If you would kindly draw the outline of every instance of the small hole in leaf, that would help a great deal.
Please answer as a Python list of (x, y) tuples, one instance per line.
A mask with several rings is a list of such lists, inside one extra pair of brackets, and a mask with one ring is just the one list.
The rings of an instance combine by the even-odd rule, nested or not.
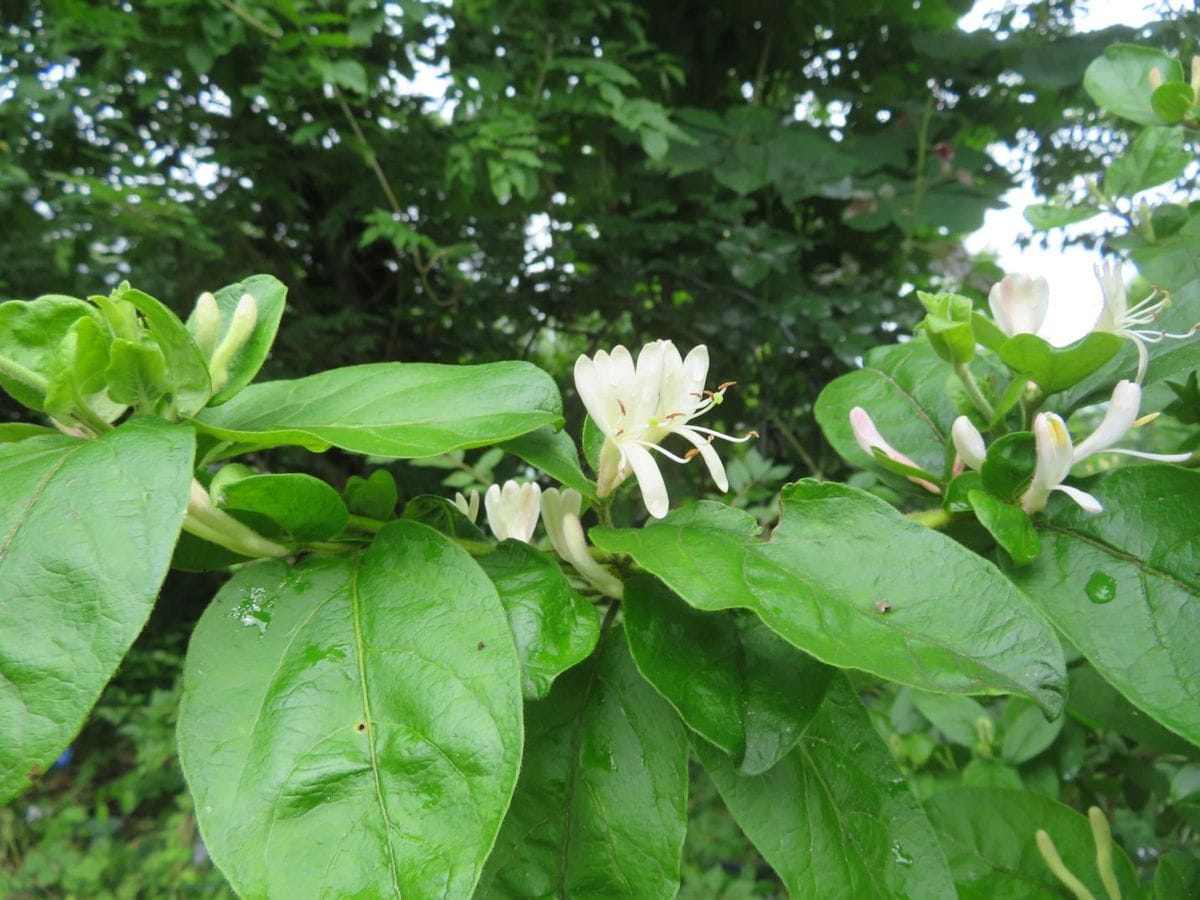
[(367, 724), (364, 722), (359, 722), (356, 727), (357, 732), (363, 732), (367, 730)]

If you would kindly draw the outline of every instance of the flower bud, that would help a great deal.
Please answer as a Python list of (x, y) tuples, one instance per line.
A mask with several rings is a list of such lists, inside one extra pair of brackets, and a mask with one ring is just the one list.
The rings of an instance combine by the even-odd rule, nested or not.
[(542, 495), (542, 519), (554, 549), (562, 559), (570, 564), (601, 593), (619, 599), (623, 596), (623, 583), (595, 560), (589, 550), (579, 517), (582, 501), (581, 495), (572, 489), (558, 490), (550, 487)]
[(202, 354), (206, 360), (210, 358), (216, 343), (220, 326), (220, 311), (214, 295), (209, 292), (204, 292), (199, 297), (190, 323), (193, 337)]
[[(915, 461), (895, 449), (884, 439), (866, 410), (860, 407), (855, 407), (850, 411), (849, 418), (853, 434), (861, 449), (874, 460), (873, 451), (876, 447), (892, 460), (906, 466), (916, 469), (920, 468)], [(941, 490), (937, 485), (915, 476), (906, 476), (914, 483), (935, 494), (940, 494)]]
[(472, 523), (476, 522), (480, 505), (479, 491), (470, 491), (469, 501), (461, 492), (456, 492), (454, 500), (454, 504), (462, 514), (468, 518)]
[(537, 524), (540, 513), (541, 487), (535, 483), (518, 484), (515, 480), (509, 480), (502, 486), (493, 483), (487, 490), (484, 500), (489, 526), (498, 540), (512, 539), (529, 543)]
[(982, 436), (967, 416), (959, 416), (953, 424), (951, 432), (952, 440), (958, 455), (968, 468), (979, 471), (983, 463), (986, 455), (986, 448)]
[(209, 370), (214, 392), (219, 391), (228, 380), (228, 368), (235, 356), (240, 352), (252, 335), (257, 323), (257, 302), (251, 294), (245, 293), (240, 299), (224, 336), (212, 354), (209, 361)]
[(1045, 318), (1049, 303), (1049, 288), (1046, 278), (1017, 274), (1007, 276), (991, 288), (989, 295), (989, 305), (996, 325), (1008, 336), (1024, 333), (1036, 334)]

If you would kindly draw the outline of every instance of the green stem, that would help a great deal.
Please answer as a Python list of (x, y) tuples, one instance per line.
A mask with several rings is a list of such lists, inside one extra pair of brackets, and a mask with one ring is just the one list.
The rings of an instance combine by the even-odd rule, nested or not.
[(378, 533), (386, 523), (369, 517), (354, 514), (350, 514), (348, 522), (349, 526), (373, 534)]
[(12, 380), (19, 382), (25, 387), (44, 398), (48, 390), (48, 383), (45, 378), (13, 360), (7, 357), (0, 356), (0, 374)]
[(995, 410), (983, 394), (973, 375), (965, 364), (960, 363), (954, 365), (954, 370), (972, 402), (989, 424), (995, 418)]

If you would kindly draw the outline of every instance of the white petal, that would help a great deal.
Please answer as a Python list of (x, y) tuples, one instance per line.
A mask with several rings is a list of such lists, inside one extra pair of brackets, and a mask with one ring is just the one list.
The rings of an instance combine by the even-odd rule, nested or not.
[(713, 445), (706, 439), (691, 428), (681, 427), (676, 431), (695, 446), (704, 460), (713, 479), (720, 491), (724, 492), (728, 491), (729, 487), (724, 466)]
[(953, 424), (951, 434), (955, 448), (959, 456), (966, 465), (972, 469), (980, 470), (986, 455), (986, 447), (982, 436), (967, 416), (959, 416)]
[(502, 541), (508, 537), (507, 520), (504, 514), (501, 487), (497, 484), (491, 484), (485, 493), (484, 504), (489, 526), (497, 539)]
[(1097, 498), (1089, 493), (1076, 488), (1065, 485), (1058, 485), (1052, 489), (1057, 490), (1065, 494), (1069, 497), (1086, 512), (1092, 514), (1097, 514), (1103, 511), (1103, 507)]
[(991, 288), (989, 295), (989, 304), (996, 324), (1007, 334), (1036, 333), (1043, 323), (1049, 304), (1049, 287), (1045, 278), (1013, 273)]
[(1131, 456), (1156, 461), (1174, 463), (1179, 463), (1186, 462), (1192, 459), (1195, 454), (1191, 452), (1171, 454), (1162, 454), (1118, 448), (1109, 448), (1106, 452)]
[(587, 545), (580, 521), (576, 515), (566, 515), (562, 521), (565, 552), (562, 556), (570, 563), (591, 583), (604, 594), (620, 599), (623, 595), (623, 584), (592, 557)]
[(630, 445), (625, 448), (626, 457), (638, 481), (644, 502), (651, 516), (658, 518), (664, 518), (669, 509), (669, 499), (664, 481), (657, 464), (648, 450), (636, 445)]
[(1137, 383), (1122, 379), (1115, 387), (1107, 411), (1095, 431), (1075, 448), (1073, 458), (1076, 463), (1095, 453), (1103, 451), (1112, 446), (1129, 431), (1137, 417), (1141, 401), (1141, 388)]
[(576, 390), (589, 415), (602, 432), (608, 435), (612, 429), (609, 411), (611, 401), (608, 394), (602, 385), (597, 365), (593, 360), (585, 355), (577, 359), (574, 371)]
[(1062, 418), (1053, 413), (1039, 413), (1035, 418), (1034, 425), (1035, 445), (1037, 461), (1033, 481), (1047, 490), (1062, 482), (1069, 472), (1073, 462), (1073, 450), (1069, 432)]

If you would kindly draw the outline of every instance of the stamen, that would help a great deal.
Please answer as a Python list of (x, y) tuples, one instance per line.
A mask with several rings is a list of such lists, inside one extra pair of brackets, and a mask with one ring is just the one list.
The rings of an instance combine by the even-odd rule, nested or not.
[(1133, 427), (1140, 427), (1153, 421), (1158, 418), (1161, 414), (1160, 412), (1153, 412), (1134, 420)]
[(675, 418), (683, 417), (686, 415), (681, 412), (675, 412), (665, 416), (665, 420), (669, 421)]
[(650, 450), (654, 450), (672, 460), (682, 464), (686, 463), (688, 459), (677, 455), (656, 444), (646, 441), (632, 441), (636, 444)]
[(617, 398), (617, 403), (622, 415), (627, 415), (627, 410), (620, 398)]
[(692, 448), (685, 453), (684, 458), (689, 460), (699, 454), (699, 450), (696, 448)]
[(737, 381), (727, 381), (718, 385), (718, 390), (723, 391), (737, 384)]

